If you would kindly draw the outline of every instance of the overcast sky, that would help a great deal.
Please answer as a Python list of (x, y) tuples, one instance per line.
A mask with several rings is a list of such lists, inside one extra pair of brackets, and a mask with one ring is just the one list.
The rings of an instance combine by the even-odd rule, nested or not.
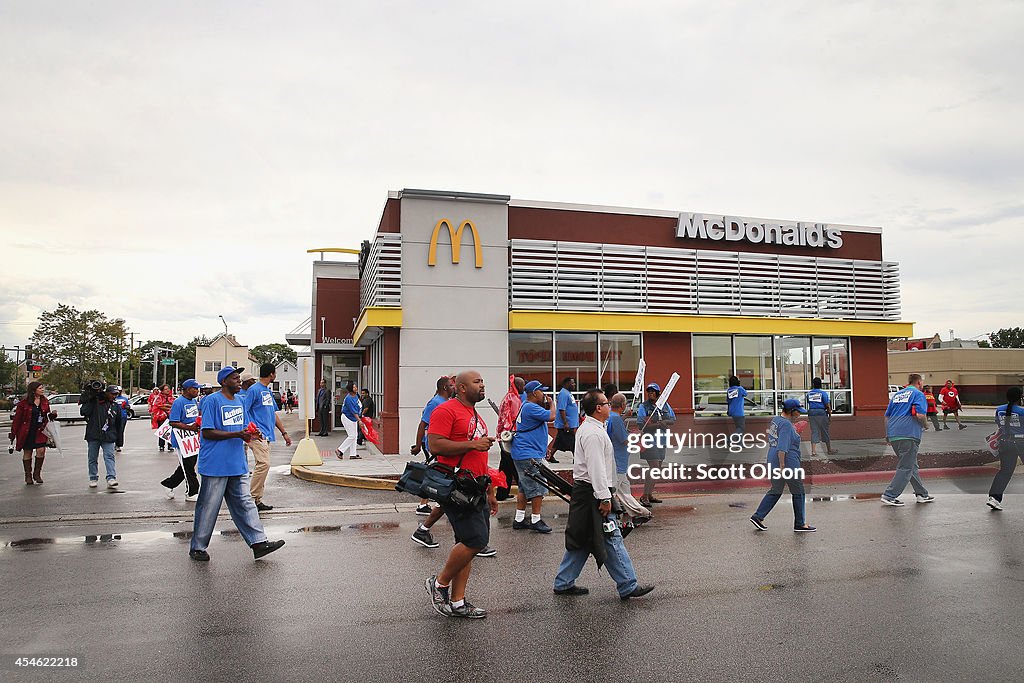
[(916, 322), (915, 333), (969, 336), (1024, 323), (1020, 292), (1024, 193), (1024, 2), (506, 2), (61, 2), (0, 0), (0, 226), (3, 248), (0, 344), (24, 344), (40, 312), (61, 302), (125, 318), (141, 338), (185, 342), (196, 334), (216, 335), (222, 313), (242, 344), (276, 342), (310, 314), (311, 246), (356, 246), (373, 234), (388, 190), (410, 187), (501, 193), (523, 198), (882, 226), (885, 258), (902, 263), (903, 319)]

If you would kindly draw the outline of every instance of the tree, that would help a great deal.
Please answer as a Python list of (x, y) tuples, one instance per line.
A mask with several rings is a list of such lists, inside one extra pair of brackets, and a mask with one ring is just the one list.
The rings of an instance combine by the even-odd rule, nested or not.
[(125, 322), (121, 319), (108, 319), (105, 314), (97, 310), (78, 311), (75, 307), (59, 304), (54, 311), (43, 311), (31, 339), (35, 357), (45, 368), (44, 383), (58, 391), (77, 391), (86, 380), (99, 379), (109, 382), (116, 381), (119, 362), (127, 358)]
[(1013, 328), (1004, 328), (996, 331), (989, 334), (989, 340), (993, 348), (1024, 348), (1024, 328), (1019, 327)]
[(250, 353), (257, 359), (260, 364), (267, 363), (272, 363), (277, 364), (283, 359), (289, 360), (293, 363), (297, 363), (297, 352), (288, 345), (279, 343), (270, 343), (256, 346), (250, 349)]
[(992, 348), (992, 346), (988, 339), (982, 339), (978, 341), (978, 344), (980, 348)]
[(14, 386), (16, 377), (17, 365), (6, 353), (0, 354), (0, 387)]

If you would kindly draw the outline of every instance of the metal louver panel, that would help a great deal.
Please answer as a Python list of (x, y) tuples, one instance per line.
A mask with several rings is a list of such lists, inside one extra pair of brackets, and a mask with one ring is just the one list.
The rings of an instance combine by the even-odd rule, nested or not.
[(377, 236), (372, 246), (363, 271), (360, 286), (360, 308), (373, 307), (401, 307), (401, 236), (397, 234), (382, 234)]

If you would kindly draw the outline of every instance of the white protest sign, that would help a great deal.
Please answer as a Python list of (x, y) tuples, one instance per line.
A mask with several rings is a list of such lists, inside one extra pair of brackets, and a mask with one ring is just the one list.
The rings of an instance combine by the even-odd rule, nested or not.
[(663, 410), (670, 396), (680, 377), (678, 373), (673, 373), (670, 378), (670, 379), (663, 392), (659, 397), (656, 403), (656, 407), (660, 410)]
[(181, 457), (186, 458), (198, 455), (200, 448), (200, 436), (199, 432), (195, 432), (173, 429), (173, 431)]
[(643, 395), (645, 371), (646, 366), (645, 361), (641, 358), (638, 365), (638, 369), (632, 390), (634, 397)]
[(154, 435), (161, 439), (169, 439), (171, 428), (169, 420), (165, 420), (158, 429), (154, 430)]

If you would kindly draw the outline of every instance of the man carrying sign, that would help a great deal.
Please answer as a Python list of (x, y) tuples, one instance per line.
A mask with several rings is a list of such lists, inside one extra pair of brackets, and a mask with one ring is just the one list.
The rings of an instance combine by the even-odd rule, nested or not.
[(178, 453), (179, 465), (172, 475), (162, 481), (161, 485), (166, 488), (166, 498), (173, 499), (175, 495), (175, 488), (184, 481), (186, 482), (186, 501), (194, 502), (198, 499), (199, 483), (196, 473), (196, 463), (198, 451), (187, 456), (177, 438), (175, 430), (199, 434), (200, 426), (198, 422), (199, 410), (197, 399), (201, 385), (194, 379), (188, 379), (182, 383), (182, 394), (173, 403), (168, 418), (171, 429), (170, 445)]

